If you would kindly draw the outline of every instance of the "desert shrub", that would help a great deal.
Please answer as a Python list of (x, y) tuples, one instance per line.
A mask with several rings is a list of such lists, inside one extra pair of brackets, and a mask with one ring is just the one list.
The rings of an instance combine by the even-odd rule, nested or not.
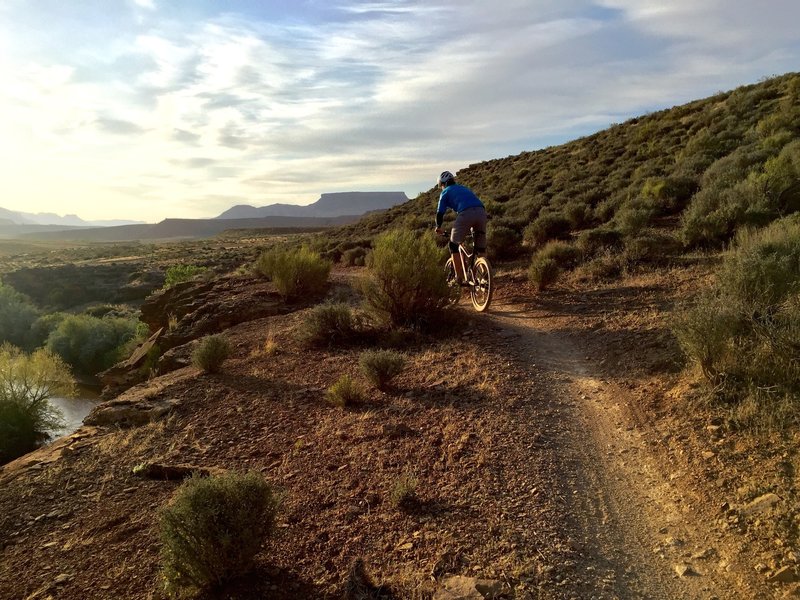
[(505, 226), (491, 226), (487, 234), (487, 251), (491, 259), (511, 259), (518, 255), (521, 249), (522, 236), (519, 231)]
[(198, 592), (211, 591), (229, 581), (248, 572), (265, 539), (273, 532), (279, 501), (278, 496), (260, 474), (254, 473), (241, 474), (229, 473), (224, 475), (205, 478), (195, 475), (180, 486), (167, 506), (161, 510), (159, 526), (162, 544), (161, 567), (167, 590), (170, 594), (181, 597), (194, 597)]
[(31, 327), (40, 315), (38, 309), (32, 304), (28, 298), (11, 287), (0, 283), (0, 343), (8, 342), (17, 347), (28, 349), (32, 346), (31, 333)]
[(624, 257), (629, 262), (663, 263), (669, 260), (669, 258), (681, 250), (681, 243), (671, 233), (653, 229), (645, 229), (631, 236), (624, 239)]
[(566, 203), (563, 208), (563, 212), (570, 225), (572, 230), (582, 229), (589, 225), (593, 221), (594, 213), (590, 205), (585, 202), (571, 201)]
[(331, 404), (342, 408), (363, 402), (365, 398), (365, 394), (361, 385), (349, 375), (345, 374), (338, 379), (335, 383), (328, 388), (326, 395), (326, 400)]
[(359, 358), (359, 364), (362, 371), (370, 382), (380, 389), (385, 389), (391, 380), (396, 376), (401, 373), (405, 365), (405, 357), (400, 353), (393, 350), (369, 350), (362, 353)]
[(84, 374), (93, 375), (110, 367), (121, 359), (141, 337), (142, 333), (139, 322), (134, 319), (129, 319), (113, 317), (100, 319), (86, 315), (69, 315), (58, 321), (57, 325), (48, 336), (46, 344), (48, 349), (59, 356), (77, 371)]
[(636, 233), (648, 225), (656, 215), (656, 211), (641, 201), (633, 201), (622, 206), (616, 213), (613, 220), (614, 227), (624, 235), (630, 235)]
[(621, 248), (625, 242), (621, 231), (605, 226), (582, 232), (578, 237), (577, 242), (577, 246), (585, 256), (592, 256), (604, 249), (614, 249)]
[(196, 367), (208, 373), (215, 373), (220, 371), (223, 363), (229, 356), (231, 351), (230, 344), (226, 338), (219, 334), (203, 337), (197, 344), (192, 353), (192, 364)]
[(572, 269), (581, 261), (582, 253), (580, 249), (574, 245), (563, 241), (550, 241), (533, 256), (545, 259), (553, 259), (560, 268), (566, 270)]
[(627, 265), (624, 256), (608, 247), (599, 252), (590, 260), (581, 264), (575, 269), (574, 274), (575, 278), (579, 281), (588, 281), (592, 282), (610, 280), (620, 277), (624, 272)]
[(695, 178), (683, 176), (673, 176), (664, 178), (649, 178), (643, 184), (640, 195), (646, 206), (654, 210), (655, 215), (660, 216), (675, 214), (683, 210), (699, 187)]
[(43, 349), (38, 350), (29, 355), (6, 342), (0, 346), (0, 464), (10, 461), (34, 449), (46, 431), (61, 426), (61, 415), (49, 402), (49, 398), (56, 396), (71, 396), (74, 391), (74, 383), (68, 368), (60, 358)]
[(563, 239), (569, 237), (571, 230), (571, 223), (562, 213), (545, 213), (537, 217), (529, 226), (525, 228), (523, 235), (525, 241), (535, 246), (541, 245), (552, 239)]
[(181, 264), (168, 267), (165, 278), (164, 288), (168, 288), (180, 283), (186, 282), (194, 279), (208, 272), (208, 267), (186, 264)]
[(734, 247), (728, 251), (712, 288), (683, 311), (674, 328), (676, 335), (688, 357), (698, 365), (715, 390), (717, 397), (735, 403), (749, 398), (750, 404), (768, 412), (777, 406), (794, 406), (794, 421), (798, 416), (796, 400), (800, 387), (800, 363), (797, 352), (800, 345), (800, 219), (793, 218), (779, 221), (761, 231), (746, 230), (737, 235)]
[(557, 261), (552, 258), (534, 256), (528, 270), (528, 277), (530, 282), (537, 286), (538, 291), (542, 291), (557, 281), (561, 273), (561, 269), (558, 265)]
[(356, 338), (360, 326), (359, 319), (354, 315), (350, 306), (344, 303), (325, 303), (312, 308), (305, 318), (298, 333), (298, 338), (300, 342), (309, 347), (333, 346), (351, 341)]
[(367, 249), (363, 247), (356, 247), (343, 251), (341, 259), (342, 263), (348, 266), (364, 266), (367, 253), (368, 253)]
[(396, 326), (421, 326), (435, 319), (448, 305), (449, 289), (445, 280), (441, 255), (431, 234), (418, 235), (413, 232), (402, 230), (391, 230), (377, 237), (368, 260), (369, 275), (362, 284), (366, 307), (379, 318)]
[(405, 472), (398, 477), (394, 482), (390, 491), (389, 500), (393, 506), (402, 510), (408, 510), (414, 507), (418, 501), (418, 493), (417, 491), (419, 483), (418, 479), (411, 473)]
[(286, 299), (294, 299), (305, 296), (318, 296), (327, 288), (327, 279), (330, 272), (331, 262), (323, 258), (317, 253), (305, 247), (296, 250), (272, 250), (262, 253), (257, 260), (254, 268), (257, 273), (271, 280), (275, 285), (279, 293)]

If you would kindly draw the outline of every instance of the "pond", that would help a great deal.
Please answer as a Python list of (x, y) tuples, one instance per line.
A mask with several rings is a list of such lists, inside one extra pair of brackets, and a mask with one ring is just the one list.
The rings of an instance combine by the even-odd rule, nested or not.
[(100, 400), (96, 394), (87, 389), (79, 388), (79, 397), (73, 398), (59, 398), (55, 397), (50, 399), (51, 404), (59, 409), (63, 415), (64, 427), (56, 430), (51, 430), (47, 432), (53, 439), (67, 435), (73, 432), (81, 426), (83, 420), (95, 406), (99, 404)]

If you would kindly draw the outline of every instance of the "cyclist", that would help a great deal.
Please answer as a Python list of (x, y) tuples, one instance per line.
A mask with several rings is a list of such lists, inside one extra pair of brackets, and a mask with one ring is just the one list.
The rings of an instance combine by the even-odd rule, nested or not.
[(473, 229), (475, 254), (484, 254), (486, 250), (486, 231), (487, 217), (484, 205), (476, 195), (468, 188), (456, 183), (454, 175), (448, 171), (443, 171), (438, 178), (438, 185), (441, 190), (436, 216), (436, 233), (442, 236), (443, 232), (441, 227), (445, 213), (448, 209), (452, 209), (458, 214), (451, 232), (449, 247), (459, 284), (466, 285), (463, 266), (459, 256), (459, 244), (463, 241), (470, 229)]

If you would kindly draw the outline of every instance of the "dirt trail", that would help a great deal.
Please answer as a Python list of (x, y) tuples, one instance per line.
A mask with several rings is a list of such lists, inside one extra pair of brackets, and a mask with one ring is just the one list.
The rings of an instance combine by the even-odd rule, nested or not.
[(637, 415), (634, 397), (618, 384), (593, 374), (592, 360), (582, 340), (583, 329), (570, 327), (557, 316), (539, 309), (499, 303), (494, 305), (491, 317), (522, 367), (543, 387), (552, 404), (542, 422), (534, 425), (543, 429), (560, 457), (560, 480), (552, 482), (552, 493), (557, 495), (565, 516), (565, 533), (577, 564), (568, 586), (575, 598), (717, 599), (772, 598), (748, 586), (743, 565), (737, 565), (718, 532), (714, 532), (697, 509), (690, 490), (679, 489), (659, 458), (656, 439)]

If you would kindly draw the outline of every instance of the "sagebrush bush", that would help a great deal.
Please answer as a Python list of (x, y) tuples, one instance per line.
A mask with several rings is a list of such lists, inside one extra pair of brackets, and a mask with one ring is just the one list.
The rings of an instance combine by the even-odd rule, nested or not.
[(554, 258), (534, 256), (528, 270), (528, 277), (530, 282), (537, 286), (538, 291), (542, 291), (557, 281), (561, 273), (561, 269)]
[(348, 266), (364, 266), (366, 257), (368, 250), (363, 247), (356, 247), (345, 250), (342, 254), (341, 259), (342, 263)]
[(627, 263), (624, 256), (618, 252), (609, 248), (605, 248), (598, 252), (594, 257), (578, 266), (573, 273), (576, 280), (581, 281), (588, 281), (592, 282), (610, 280), (616, 279), (624, 273)]
[(87, 315), (70, 315), (56, 319), (58, 323), (48, 336), (46, 344), (48, 349), (59, 356), (79, 373), (90, 375), (94, 375), (110, 367), (120, 360), (124, 359), (137, 343), (144, 337), (145, 333), (136, 319), (114, 317), (98, 318)]
[[(792, 423), (800, 420), (800, 405), (796, 402), (800, 388), (800, 363), (797, 359), (797, 350), (800, 346), (800, 218), (782, 219), (761, 231), (741, 231), (737, 237), (734, 247), (728, 252), (712, 288), (703, 294), (675, 320), (674, 331), (684, 351), (714, 387), (716, 396), (728, 402), (739, 402), (749, 397), (751, 406), (769, 412), (771, 406), (793, 407)], [(774, 415), (764, 414), (764, 420), (774, 424)]]
[(500, 225), (493, 225), (489, 230), (487, 234), (487, 250), (488, 254), (491, 259), (509, 259), (513, 258), (519, 254), (521, 250), (522, 236), (520, 232), (512, 228)]
[(326, 395), (326, 400), (331, 404), (342, 408), (363, 402), (366, 396), (361, 385), (349, 375), (345, 374), (338, 379), (335, 383), (328, 388)]
[(392, 230), (377, 236), (368, 259), (369, 276), (361, 283), (366, 307), (380, 319), (394, 326), (420, 326), (435, 320), (448, 305), (450, 292), (445, 278), (441, 254), (431, 234), (419, 235), (411, 231), (401, 230)]
[(622, 233), (615, 229), (605, 226), (582, 232), (578, 237), (577, 242), (577, 246), (582, 252), (584, 256), (592, 256), (604, 249), (613, 249), (622, 248), (624, 243)]
[(405, 357), (400, 353), (393, 350), (369, 350), (362, 353), (359, 358), (359, 364), (362, 371), (370, 382), (380, 389), (385, 389), (391, 380), (403, 371), (405, 364)]
[(223, 335), (217, 334), (204, 337), (196, 345), (192, 353), (192, 364), (196, 367), (208, 373), (216, 373), (220, 371), (225, 360), (229, 357), (231, 350), (230, 343)]
[(334, 346), (352, 341), (357, 338), (360, 328), (360, 320), (354, 315), (350, 306), (345, 303), (324, 303), (311, 309), (305, 317), (298, 333), (298, 340), (303, 344), (310, 347)]
[(254, 268), (255, 272), (271, 280), (281, 296), (287, 299), (295, 299), (306, 296), (317, 297), (327, 288), (327, 281), (331, 267), (331, 262), (321, 257), (319, 253), (313, 251), (306, 247), (294, 250), (273, 250), (262, 253), (256, 262)]
[(161, 510), (159, 526), (163, 546), (161, 556), (162, 573), (168, 593), (181, 597), (192, 597), (199, 592), (211, 591), (229, 581), (248, 572), (262, 544), (273, 531), (279, 503), (278, 496), (260, 474), (254, 473), (241, 474), (229, 473), (224, 475), (204, 478), (195, 475), (180, 486), (169, 504)]
[(644, 229), (631, 236), (624, 239), (624, 257), (627, 262), (634, 263), (646, 263), (661, 264), (669, 261), (671, 257), (680, 251), (682, 247), (679, 241), (670, 233), (654, 229)]
[(10, 461), (34, 449), (46, 431), (61, 427), (61, 413), (50, 404), (49, 399), (55, 396), (71, 396), (74, 392), (74, 383), (68, 367), (60, 358), (43, 349), (38, 350), (29, 355), (6, 342), (0, 345), (0, 464)]
[(563, 239), (569, 237), (572, 227), (571, 223), (567, 217), (560, 213), (551, 213), (542, 214), (538, 217), (529, 225), (525, 229), (523, 235), (525, 241), (534, 246), (542, 245), (548, 241), (555, 239)]

